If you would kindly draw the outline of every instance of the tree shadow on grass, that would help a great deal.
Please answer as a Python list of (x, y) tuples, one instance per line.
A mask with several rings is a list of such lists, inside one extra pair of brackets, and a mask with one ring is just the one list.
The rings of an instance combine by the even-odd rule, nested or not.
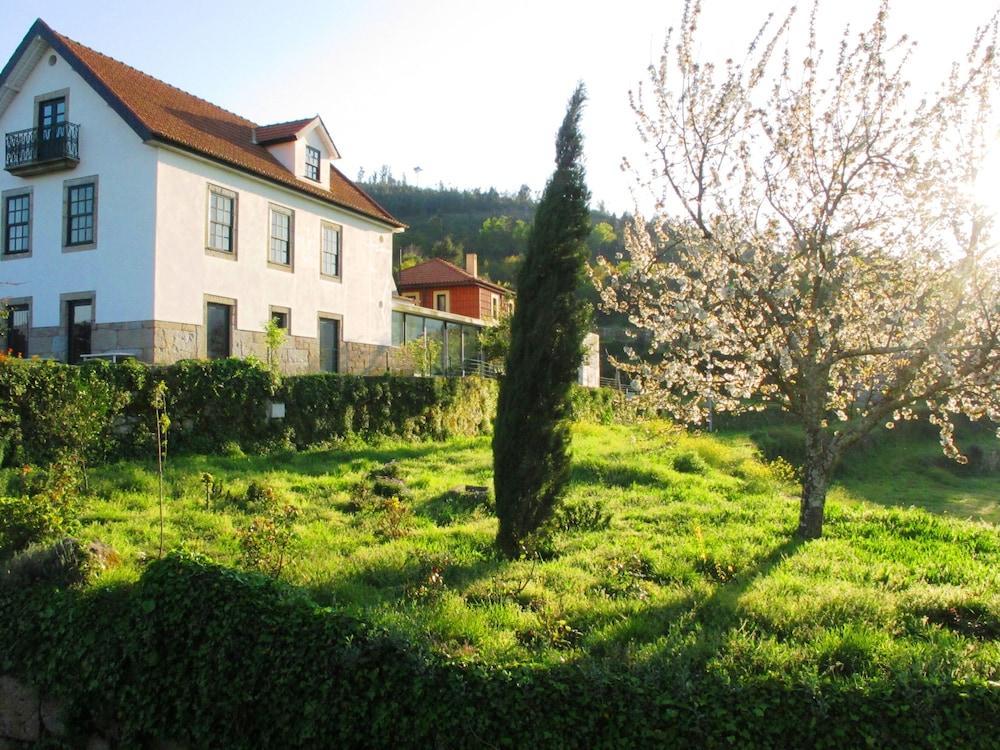
[[(654, 641), (674, 628), (681, 627), (681, 638), (685, 644), (681, 660), (695, 668), (701, 668), (722, 646), (730, 633), (741, 626), (739, 599), (753, 584), (769, 575), (773, 569), (795, 554), (805, 541), (793, 536), (757, 561), (755, 565), (738, 573), (731, 581), (717, 585), (710, 595), (700, 600), (693, 596), (680, 598), (662, 605), (654, 605), (632, 615), (624, 626), (616, 629), (612, 636), (592, 645), (587, 658), (602, 658), (626, 653), (630, 648)], [(651, 654), (648, 661), (655, 661), (658, 654)]]

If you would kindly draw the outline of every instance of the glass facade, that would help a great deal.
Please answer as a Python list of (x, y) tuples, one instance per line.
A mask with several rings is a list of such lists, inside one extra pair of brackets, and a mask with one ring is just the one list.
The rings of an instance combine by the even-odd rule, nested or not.
[(479, 327), (441, 320), (407, 312), (395, 311), (392, 314), (392, 345), (399, 346), (417, 340), (426, 335), (429, 340), (439, 342), (441, 350), (440, 360), (433, 368), (434, 374), (463, 374), (470, 370), (475, 370), (481, 357), (478, 339)]

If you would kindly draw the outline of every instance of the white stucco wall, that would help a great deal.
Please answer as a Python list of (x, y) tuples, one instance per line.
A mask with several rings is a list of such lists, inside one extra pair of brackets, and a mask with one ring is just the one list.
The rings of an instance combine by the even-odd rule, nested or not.
[[(348, 341), (385, 345), (391, 344), (391, 301), (394, 287), (391, 275), (391, 230), (306, 196), (194, 156), (164, 148), (157, 148), (155, 319), (178, 323), (204, 324), (204, 294), (236, 299), (237, 328), (261, 331), (272, 306), (291, 308), (291, 335), (316, 337), (319, 313), (343, 315), (342, 337)], [(238, 193), (237, 245), (236, 260), (205, 253), (209, 183)], [(294, 210), (294, 272), (276, 269), (268, 265), (270, 202)], [(342, 281), (329, 280), (320, 275), (320, 220), (339, 224), (342, 228)]]
[[(20, 178), (0, 170), (0, 190), (32, 186), (31, 257), (0, 260), (0, 280), (16, 285), (0, 287), (0, 294), (16, 298), (32, 297), (32, 326), (54, 326), (60, 324), (59, 294), (89, 291), (96, 291), (95, 319), (97, 323), (151, 319), (153, 315), (153, 230), (156, 151), (143, 144), (133, 130), (57, 54), (55, 66), (47, 62), (53, 51), (48, 49), (0, 119), (0, 132), (5, 133), (35, 127), (35, 97), (68, 88), (67, 121), (80, 124), (80, 163), (73, 169)], [(63, 252), (63, 181), (98, 176), (96, 249)]]

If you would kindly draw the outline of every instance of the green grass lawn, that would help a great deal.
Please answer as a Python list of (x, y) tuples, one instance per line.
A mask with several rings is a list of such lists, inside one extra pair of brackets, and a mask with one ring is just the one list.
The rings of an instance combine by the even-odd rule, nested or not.
[[(611, 516), (609, 528), (588, 530), (572, 527), (553, 535), (542, 557), (507, 563), (492, 548), (497, 523), (488, 510), (453, 494), (456, 486), (492, 484), (489, 438), (451, 440), (446, 443), (390, 443), (260, 457), (171, 457), (166, 478), (165, 541), (237, 566), (240, 558), (236, 532), (250, 516), (231, 502), (207, 508), (200, 472), (208, 471), (238, 496), (252, 479), (267, 484), (300, 509), (292, 558), (281, 577), (307, 590), (317, 602), (342, 609), (455, 658), (497, 664), (547, 664), (584, 658), (632, 663), (663, 659), (679, 670), (721, 670), (736, 677), (769, 673), (808, 684), (829, 675), (861, 680), (934, 675), (949, 679), (1000, 679), (1000, 530), (997, 526), (997, 480), (961, 478), (944, 469), (912, 470), (912, 460), (926, 449), (907, 444), (855, 463), (831, 495), (824, 538), (804, 545), (792, 539), (797, 519), (797, 488), (758, 460), (747, 436), (696, 437), (655, 422), (634, 426), (575, 425), (573, 479), (566, 501), (579, 517), (602, 506)], [(124, 564), (103, 576), (103, 583), (134, 579), (158, 549), (157, 477), (149, 464), (121, 463), (94, 470), (80, 536), (105, 541), (121, 552)], [(392, 460), (400, 462), (401, 475), (414, 494), (399, 539), (386, 536), (384, 518), (353, 508), (354, 487), (371, 469)]]

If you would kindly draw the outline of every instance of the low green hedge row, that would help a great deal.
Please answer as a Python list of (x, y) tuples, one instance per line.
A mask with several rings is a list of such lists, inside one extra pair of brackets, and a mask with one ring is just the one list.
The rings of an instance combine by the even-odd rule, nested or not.
[(862, 683), (832, 676), (809, 688), (774, 675), (750, 678), (715, 672), (692, 672), (667, 663), (628, 667), (584, 660), (552, 668), (471, 666), (425, 653), (355, 619), (317, 606), (288, 586), (179, 553), (151, 564), (136, 584), (83, 591), (0, 587), (0, 671), (12, 673), (69, 702), (69, 720), (82, 735), (95, 726), (115, 726), (123, 747), (144, 747), (154, 738), (173, 740), (191, 748), (440, 747), (766, 747), (995, 748), (1000, 688), (986, 684), (886, 681)]
[[(440, 439), (452, 436), (484, 434), (490, 430), (496, 404), (497, 382), (478, 378), (430, 378), (320, 374), (278, 378), (265, 365), (253, 359), (189, 360), (165, 367), (150, 367), (133, 361), (117, 364), (97, 361), (77, 368), (47, 360), (0, 359), (0, 464), (49, 462), (61, 449), (86, 447), (82, 451), (91, 462), (152, 455), (154, 421), (150, 398), (153, 385), (160, 380), (166, 384), (169, 419), (168, 452), (219, 452), (236, 445), (253, 453), (275, 447), (303, 447), (354, 436), (366, 439), (378, 436)], [(621, 398), (609, 391), (578, 388), (573, 391), (574, 414), (581, 419), (605, 422), (613, 420)], [(285, 403), (285, 419), (269, 421), (266, 416), (268, 402)]]

